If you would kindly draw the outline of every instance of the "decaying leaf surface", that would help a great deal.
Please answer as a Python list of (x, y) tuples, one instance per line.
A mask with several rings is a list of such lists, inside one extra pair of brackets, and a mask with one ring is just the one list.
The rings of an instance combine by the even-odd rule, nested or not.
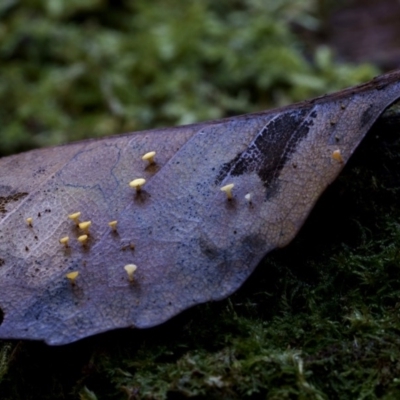
[[(400, 97), (400, 71), (377, 78), (367, 84), (328, 96), (281, 109), (189, 126), (143, 132), (35, 151), (0, 159), (0, 306), (3, 316), (0, 326), (0, 337), (44, 340), (50, 344), (64, 344), (100, 332), (120, 327), (149, 327), (161, 323), (191, 305), (226, 297), (240, 286), (268, 251), (285, 245), (295, 236), (321, 193), (333, 181), (373, 123), (385, 108)], [(82, 221), (91, 221), (88, 240), (84, 245), (76, 239), (83, 233), (67, 215), (80, 211)], [(136, 178), (143, 178), (147, 181), (138, 194), (128, 183)], [(149, 151), (156, 151), (155, 164), (151, 166), (140, 158)], [(233, 200), (228, 200), (220, 187), (234, 183)], [(129, 263), (137, 266), (132, 281), (125, 267)], [(67, 273), (79, 271), (74, 282), (66, 278)], [(115, 232), (107, 223), (114, 220), (118, 221)], [(68, 247), (58, 241), (67, 235), (69, 239)]]

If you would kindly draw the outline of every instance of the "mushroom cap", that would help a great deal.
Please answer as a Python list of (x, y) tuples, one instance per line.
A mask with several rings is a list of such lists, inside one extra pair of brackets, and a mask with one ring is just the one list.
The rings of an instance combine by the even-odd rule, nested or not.
[(135, 179), (129, 183), (129, 186), (133, 188), (139, 188), (146, 183), (146, 180), (143, 178), (138, 178), (136, 179)]
[(128, 274), (129, 276), (133, 275), (133, 273), (137, 270), (137, 266), (134, 264), (128, 264), (124, 266), (124, 268)]
[(64, 244), (68, 243), (69, 239), (69, 238), (70, 237), (66, 236), (62, 238), (58, 241), (62, 244)]
[(155, 150), (147, 153), (142, 156), (142, 160), (147, 161), (152, 161), (152, 160), (156, 154)]
[(29, 225), (29, 223), (32, 223), (33, 219), (32, 217), (28, 217), (27, 219), (26, 217), (26, 221)]
[(107, 224), (111, 227), (114, 228), (116, 227), (118, 222), (117, 220), (112, 220), (114, 221), (111, 221)]
[(81, 212), (74, 212), (76, 213), (69, 214), (68, 217), (69, 218), (73, 220), (79, 218), (79, 217), (81, 214)]
[(222, 189), (219, 190), (226, 192), (228, 192), (232, 190), (234, 186), (234, 184), (232, 183), (230, 184), (228, 184), (220, 188)]
[(92, 224), (91, 221), (86, 221), (79, 223), (79, 228), (82, 230), (88, 229), (91, 225)]
[(343, 162), (343, 160), (340, 149), (339, 149), (332, 151), (332, 158), (337, 161)]
[(245, 198), (247, 201), (251, 201), (252, 199), (252, 193), (249, 193), (245, 195)]
[(84, 234), (86, 235), (82, 235), (77, 238), (78, 241), (82, 243), (86, 242), (88, 238), (88, 235)]
[(78, 271), (74, 271), (72, 272), (71, 272), (65, 275), (67, 279), (71, 280), (75, 280), (79, 274), (79, 272)]

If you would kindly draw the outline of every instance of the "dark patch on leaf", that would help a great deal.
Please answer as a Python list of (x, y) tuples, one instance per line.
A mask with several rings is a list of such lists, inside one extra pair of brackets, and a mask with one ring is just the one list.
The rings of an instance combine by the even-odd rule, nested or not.
[(210, 259), (214, 259), (218, 257), (220, 253), (218, 248), (207, 238), (203, 237), (201, 237), (199, 241), (199, 245), (202, 252), (205, 255)]
[(256, 172), (264, 184), (266, 188), (274, 188), (274, 184), (280, 172), (292, 153), (295, 151), (297, 143), (306, 136), (313, 125), (313, 120), (316, 116), (316, 112), (307, 108), (305, 109), (291, 111), (284, 113), (269, 121), (246, 150), (238, 155), (232, 160), (222, 166), (220, 171), (216, 180), (216, 184), (221, 183), (227, 175), (238, 176), (252, 172)]
[(4, 213), (3, 214), (7, 213), (7, 209), (6, 208), (7, 204), (11, 202), (15, 202), (27, 196), (29, 194), (24, 192), (23, 192), (21, 193), (17, 193), (12, 195), (6, 196), (0, 196), (0, 213)]
[(361, 128), (370, 123), (371, 119), (374, 119), (375, 115), (374, 109), (374, 105), (372, 104), (370, 104), (368, 108), (363, 112), (360, 121), (360, 126)]

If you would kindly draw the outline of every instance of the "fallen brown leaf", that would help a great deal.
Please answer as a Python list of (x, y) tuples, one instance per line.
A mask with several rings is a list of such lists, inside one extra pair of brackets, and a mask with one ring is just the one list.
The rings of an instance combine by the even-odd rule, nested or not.
[[(199, 303), (225, 298), (239, 287), (269, 251), (287, 244), (297, 233), (320, 195), (339, 173), (361, 140), (384, 109), (400, 97), (400, 71), (377, 78), (367, 84), (327, 96), (280, 109), (188, 126), (134, 133), (39, 150), (0, 159), (0, 337), (44, 340), (50, 344), (64, 344), (107, 330), (129, 326), (144, 328), (160, 324), (185, 309)], [(139, 188), (128, 183), (140, 177), (146, 180)], [(156, 151), (155, 159), (142, 160), (142, 155)], [(235, 185), (225, 193), (219, 189), (229, 184)], [(78, 216), (67, 217), (76, 212), (82, 213)]]

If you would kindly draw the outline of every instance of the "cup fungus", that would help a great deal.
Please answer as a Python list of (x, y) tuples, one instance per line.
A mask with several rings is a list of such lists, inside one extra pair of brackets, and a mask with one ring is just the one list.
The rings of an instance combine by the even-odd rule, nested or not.
[(133, 279), (134, 274), (137, 269), (137, 266), (133, 264), (128, 264), (127, 266), (126, 264), (124, 268), (128, 275), (129, 281), (133, 282), (134, 278)]
[(143, 155), (142, 158), (143, 161), (147, 161), (149, 164), (150, 165), (155, 164), (155, 162), (154, 158), (156, 154), (156, 153), (154, 150)]
[(68, 247), (69, 239), (69, 238), (70, 237), (66, 236), (64, 237), (59, 240), (60, 244), (64, 245), (66, 247)]
[(112, 221), (111, 220), (108, 224), (109, 226), (112, 230), (112, 231), (116, 232), (117, 225), (118, 221), (116, 220)]
[(81, 214), (81, 212), (74, 212), (76, 213), (69, 214), (68, 217), (69, 219), (73, 220), (76, 225), (80, 224), (79, 223), (79, 218)]
[(146, 182), (147, 181), (143, 178), (137, 178), (139, 179), (135, 179), (129, 183), (129, 186), (132, 188), (136, 189), (136, 192), (139, 193), (141, 191), (142, 187)]
[(27, 225), (30, 227), (32, 227), (33, 219), (32, 217), (28, 217), (26, 220)]
[(332, 151), (332, 158), (336, 161), (341, 162), (339, 163), (343, 163), (343, 161), (344, 161), (342, 157), (341, 152), (339, 149)]
[(226, 195), (228, 200), (231, 200), (233, 197), (232, 192), (232, 188), (233, 190), (234, 185), (233, 183), (223, 186), (220, 190), (224, 192), (225, 192)]
[(88, 240), (88, 235), (85, 234), (80, 236), (77, 239), (83, 246), (85, 246)]
[(78, 224), (79, 228), (80, 229), (86, 234), (88, 234), (89, 230), (90, 227), (92, 223), (90, 222), (92, 221), (86, 221), (82, 222)]
[(75, 285), (76, 278), (78, 277), (79, 273), (78, 271), (74, 271), (72, 272), (71, 272), (65, 275), (65, 277), (69, 280), (72, 285)]

